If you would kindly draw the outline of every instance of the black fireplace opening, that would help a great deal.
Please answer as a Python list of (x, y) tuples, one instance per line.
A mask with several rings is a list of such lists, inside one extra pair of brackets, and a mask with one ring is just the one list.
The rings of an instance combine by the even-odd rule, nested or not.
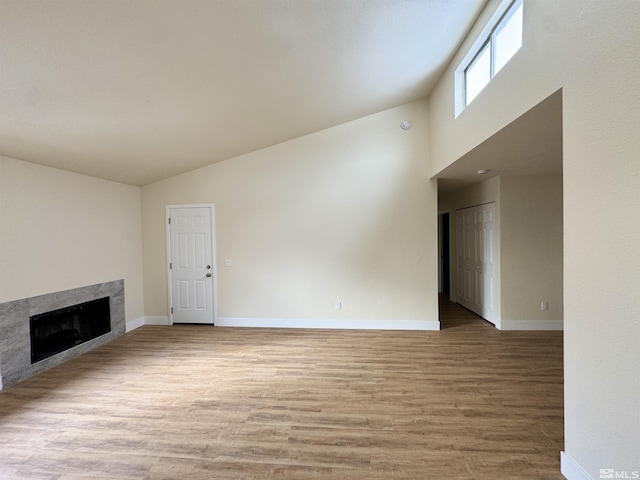
[(111, 331), (109, 296), (53, 311), (40, 314), (30, 317), (31, 357), (32, 364), (80, 344), (105, 334)]

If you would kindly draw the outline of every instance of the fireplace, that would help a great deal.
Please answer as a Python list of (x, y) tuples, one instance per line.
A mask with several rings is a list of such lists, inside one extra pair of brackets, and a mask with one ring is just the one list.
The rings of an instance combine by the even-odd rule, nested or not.
[[(24, 380), (36, 374), (61, 364), (70, 359), (88, 352), (117, 338), (126, 332), (124, 293), (124, 279), (112, 281), (0, 303), (0, 390)], [(48, 323), (47, 316), (53, 317), (52, 326), (45, 327), (40, 325), (41, 321)], [(82, 319), (83, 315), (91, 318), (87, 321)], [(98, 308), (103, 313), (95, 313)]]
[(31, 357), (32, 364), (100, 336), (111, 331), (110, 319), (109, 296), (98, 299), (29, 317), (30, 319)]

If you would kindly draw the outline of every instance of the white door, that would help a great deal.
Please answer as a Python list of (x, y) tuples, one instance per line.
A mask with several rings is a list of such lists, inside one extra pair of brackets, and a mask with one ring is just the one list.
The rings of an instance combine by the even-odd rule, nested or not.
[(484, 250), (483, 226), (483, 212), (482, 207), (475, 207), (472, 213), (473, 224), (471, 227), (474, 240), (472, 260), (470, 264), (470, 268), (473, 276), (473, 290), (472, 301), (473, 311), (482, 315), (484, 299), (483, 254)]
[(496, 321), (495, 308), (495, 203), (462, 209), (456, 212), (457, 265), (458, 289), (456, 297), (457, 302), (493, 323)]
[(455, 292), (456, 294), (456, 301), (465, 306), (464, 299), (464, 281), (465, 283), (464, 266), (464, 218), (462, 213), (457, 212), (456, 217), (456, 228), (455, 232), (456, 238), (456, 281), (457, 287)]
[(172, 323), (183, 323), (214, 324), (214, 278), (215, 269), (213, 264), (214, 254), (213, 229), (213, 206), (168, 207), (168, 225), (170, 292), (170, 303)]
[(457, 296), (458, 302), (467, 308), (475, 311), (476, 283), (475, 267), (476, 251), (476, 238), (474, 226), (474, 218), (472, 209), (466, 209), (458, 212), (457, 216), (458, 262), (457, 266), (459, 291)]
[(482, 288), (482, 311), (481, 316), (495, 324), (496, 320), (495, 301), (495, 203), (479, 206), (482, 212), (481, 219), (481, 229), (482, 246), (480, 264), (481, 268)]

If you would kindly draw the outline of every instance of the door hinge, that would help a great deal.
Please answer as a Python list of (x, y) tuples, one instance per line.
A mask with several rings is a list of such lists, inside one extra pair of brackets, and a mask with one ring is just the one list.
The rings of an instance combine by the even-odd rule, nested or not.
[(173, 314), (173, 307), (171, 307), (171, 314)]
[(171, 218), (168, 218), (168, 222), (170, 226), (171, 223)]
[(172, 268), (172, 263), (171, 261), (169, 267), (171, 271)]

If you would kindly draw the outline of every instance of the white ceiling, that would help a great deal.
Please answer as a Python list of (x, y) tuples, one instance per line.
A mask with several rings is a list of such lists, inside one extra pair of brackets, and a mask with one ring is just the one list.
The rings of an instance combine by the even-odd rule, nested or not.
[(485, 0), (0, 0), (0, 151), (2, 155), (134, 185), (142, 185), (368, 115), (427, 95), (483, 6)]

